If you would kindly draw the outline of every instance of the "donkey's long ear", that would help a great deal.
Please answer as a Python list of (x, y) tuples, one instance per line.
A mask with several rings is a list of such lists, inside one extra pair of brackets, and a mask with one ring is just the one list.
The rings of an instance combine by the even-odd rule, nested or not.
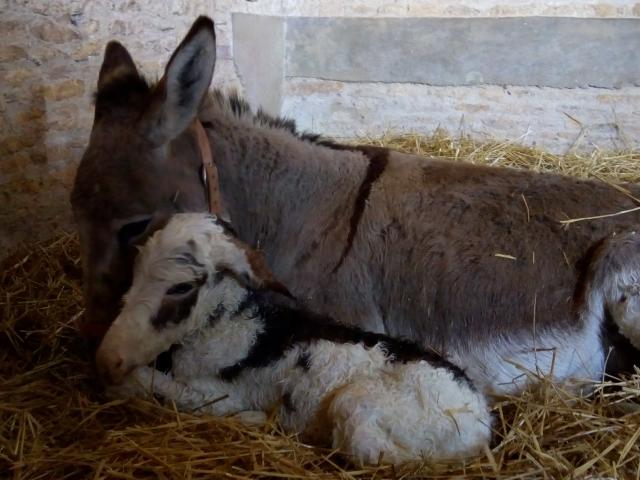
[(213, 20), (206, 17), (199, 17), (195, 22), (186, 36), (173, 54), (167, 66), (163, 77), (154, 91), (152, 103), (142, 118), (142, 127), (147, 138), (155, 145), (161, 145), (174, 138), (184, 131), (187, 127), (196, 117), (201, 102), (211, 82), (216, 58), (216, 44)]
[(128, 75), (133, 75), (138, 76), (138, 72), (131, 56), (125, 47), (116, 41), (112, 41), (107, 44), (102, 65), (100, 69), (98, 80), (98, 91), (112, 80), (117, 77)]

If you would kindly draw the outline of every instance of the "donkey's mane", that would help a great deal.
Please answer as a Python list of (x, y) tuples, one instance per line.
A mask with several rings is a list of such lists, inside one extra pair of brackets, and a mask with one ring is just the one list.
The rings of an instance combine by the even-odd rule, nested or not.
[(208, 96), (204, 106), (207, 107), (212, 106), (223, 113), (234, 117), (238, 119), (247, 121), (256, 126), (261, 127), (265, 127), (283, 130), (302, 140), (325, 145), (327, 141), (322, 139), (320, 135), (307, 132), (302, 132), (298, 131), (295, 121), (289, 118), (283, 117), (276, 117), (267, 113), (260, 107), (255, 114), (248, 102), (235, 91), (225, 95), (220, 89), (214, 89)]

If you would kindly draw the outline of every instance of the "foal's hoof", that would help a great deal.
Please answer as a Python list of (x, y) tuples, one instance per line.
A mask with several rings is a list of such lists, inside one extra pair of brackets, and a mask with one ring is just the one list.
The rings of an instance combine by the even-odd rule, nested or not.
[(231, 417), (238, 420), (243, 424), (251, 426), (261, 426), (267, 423), (268, 418), (265, 412), (259, 411), (255, 411), (247, 410), (236, 414)]

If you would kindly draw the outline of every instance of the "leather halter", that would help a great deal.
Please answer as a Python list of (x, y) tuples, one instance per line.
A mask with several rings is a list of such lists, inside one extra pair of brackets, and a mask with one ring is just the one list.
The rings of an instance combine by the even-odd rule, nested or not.
[(200, 152), (202, 164), (202, 180), (206, 190), (210, 213), (220, 217), (221, 213), (221, 204), (218, 186), (219, 182), (218, 170), (213, 160), (211, 148), (207, 134), (201, 122), (196, 119), (194, 125), (197, 137), (197, 141)]

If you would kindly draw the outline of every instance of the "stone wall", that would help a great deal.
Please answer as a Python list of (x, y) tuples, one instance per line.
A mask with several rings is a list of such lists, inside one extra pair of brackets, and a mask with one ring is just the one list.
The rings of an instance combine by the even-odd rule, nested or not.
[[(143, 72), (152, 78), (158, 77), (171, 52), (197, 15), (206, 14), (215, 18), (218, 42), (218, 61), (214, 78), (216, 86), (242, 89), (248, 78), (240, 82), (233, 56), (232, 12), (282, 16), (317, 17), (504, 17), (513, 16), (640, 17), (640, 2), (616, 0), (547, 0), (540, 2), (525, 0), (323, 0), (174, 0), (168, 1), (140, 0), (105, 1), (71, 0), (0, 0), (0, 197), (0, 253), (28, 239), (42, 238), (58, 227), (70, 227), (68, 191), (88, 137), (93, 114), (91, 101), (104, 47), (109, 39), (119, 39), (128, 47)], [(356, 125), (356, 133), (367, 133), (368, 123), (377, 130), (407, 125), (386, 125), (383, 116), (374, 114), (389, 106), (380, 101), (389, 95), (387, 89), (368, 102), (359, 97), (370, 91), (366, 85), (340, 81), (294, 78), (284, 84), (281, 108), (285, 113), (302, 112), (299, 116), (303, 125), (334, 133), (352, 132), (355, 118), (367, 121)], [(505, 114), (489, 106), (493, 101), (497, 107), (508, 90), (488, 85), (474, 92), (457, 86), (442, 104), (442, 92), (434, 90), (426, 98), (434, 110), (446, 112), (437, 122), (460, 124), (460, 113), (470, 115), (483, 109), (490, 109), (477, 123), (480, 128), (501, 123)], [(587, 94), (574, 89), (576, 95), (604, 95), (603, 105), (612, 101), (624, 103), (628, 107), (622, 114), (638, 120), (638, 90), (621, 99), (627, 93), (612, 90)], [(391, 84), (398, 108), (410, 111), (413, 84)], [(426, 112), (414, 113), (417, 121), (430, 125)], [(530, 92), (514, 89), (507, 94), (524, 99)], [(530, 109), (530, 104), (521, 99), (519, 108)], [(454, 110), (446, 110), (446, 103), (457, 103)], [(306, 108), (304, 97), (316, 99)], [(554, 92), (553, 102), (561, 101), (561, 95)], [(504, 131), (515, 136), (520, 128)], [(603, 108), (593, 114), (605, 117)]]

